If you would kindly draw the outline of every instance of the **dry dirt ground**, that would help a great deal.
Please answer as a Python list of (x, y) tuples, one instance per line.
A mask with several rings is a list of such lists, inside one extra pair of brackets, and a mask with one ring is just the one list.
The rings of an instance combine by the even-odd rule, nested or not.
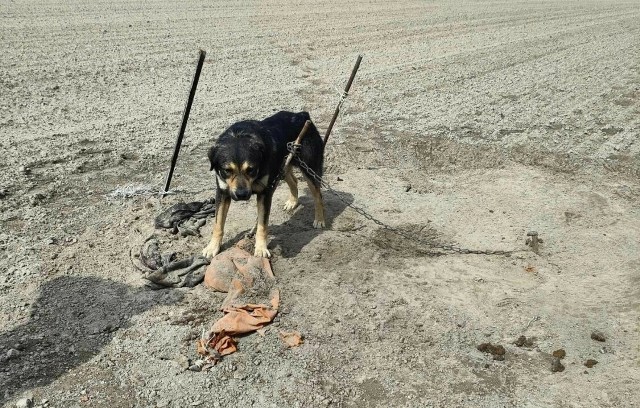
[[(0, 403), (10, 407), (27, 395), (39, 406), (62, 407), (313, 406), (380, 407), (625, 407), (640, 405), (640, 213), (640, 4), (637, 0), (567, 1), (272, 1), (225, 2), (1, 0), (0, 11)], [(205, 151), (226, 126), (242, 118), (262, 118), (279, 109), (308, 110), (321, 129), (326, 127), (357, 53), (364, 54), (363, 65), (326, 151), (326, 179), (342, 196), (387, 223), (419, 233), (432, 242), (481, 249), (519, 250), (509, 257), (465, 254), (430, 257), (429, 247), (383, 231), (327, 192), (328, 228), (318, 232), (311, 227), (311, 200), (304, 191), (299, 209), (292, 216), (281, 209), (287, 193), (282, 186), (276, 194), (270, 240), (274, 268), (282, 294), (282, 311), (266, 335), (242, 338), (239, 351), (208, 372), (185, 370), (195, 355), (193, 337), (219, 317), (217, 308), (224, 296), (201, 288), (152, 291), (147, 288), (128, 256), (152, 230), (152, 218), (172, 203), (208, 198), (214, 192)], [(208, 52), (174, 183), (179, 193), (162, 201), (149, 194), (126, 199), (107, 196), (119, 187), (133, 185), (159, 189), (167, 167), (199, 48)], [(255, 219), (255, 202), (232, 205), (226, 235), (228, 244), (248, 230)], [(294, 328), (306, 336), (302, 347), (287, 350), (276, 334)], [(199, 236), (174, 241), (196, 253), (207, 244), (210, 222)], [(528, 230), (537, 230), (544, 241), (537, 255), (524, 244)], [(476, 348), (484, 342), (505, 346), (502, 362)], [(553, 350), (565, 349), (564, 372), (551, 372)], [(531, 343), (520, 348), (512, 343), (523, 334)], [(590, 338), (595, 329), (605, 334), (605, 343)], [(583, 366), (587, 358), (599, 361), (592, 369)]]

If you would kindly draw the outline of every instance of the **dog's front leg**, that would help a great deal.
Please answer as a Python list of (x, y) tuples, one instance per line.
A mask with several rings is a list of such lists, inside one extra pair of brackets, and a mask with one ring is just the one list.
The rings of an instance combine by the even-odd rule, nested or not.
[(257, 194), (257, 212), (258, 212), (256, 233), (255, 238), (256, 239), (254, 255), (267, 258), (271, 256), (270, 252), (267, 248), (268, 225), (273, 193), (269, 188), (262, 193)]
[(210, 258), (214, 257), (215, 255), (219, 253), (224, 233), (224, 227), (227, 215), (231, 202), (231, 198), (227, 191), (225, 192), (218, 188), (216, 192), (216, 204), (215, 225), (213, 231), (211, 240), (207, 247), (203, 251), (203, 256)]

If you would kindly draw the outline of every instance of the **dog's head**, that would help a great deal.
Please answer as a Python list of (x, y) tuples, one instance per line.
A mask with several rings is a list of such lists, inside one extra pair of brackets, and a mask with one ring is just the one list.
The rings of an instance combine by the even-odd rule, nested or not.
[(265, 146), (261, 138), (252, 132), (238, 133), (227, 132), (219, 138), (217, 143), (209, 150), (208, 155), (211, 166), (210, 170), (214, 172), (217, 180), (217, 184), (220, 189), (227, 191), (233, 200), (248, 200), (253, 192), (252, 185), (258, 181), (264, 172), (263, 165), (265, 150)]

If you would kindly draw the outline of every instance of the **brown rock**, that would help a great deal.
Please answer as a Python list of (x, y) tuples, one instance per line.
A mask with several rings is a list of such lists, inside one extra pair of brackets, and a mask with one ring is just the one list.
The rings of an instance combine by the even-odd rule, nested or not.
[(591, 333), (591, 339), (602, 342), (604, 342), (606, 341), (606, 337), (605, 336), (602, 332), (596, 330)]
[(566, 353), (564, 349), (558, 349), (553, 352), (553, 356), (559, 359), (563, 359), (566, 355)]
[(536, 338), (535, 337), (531, 337), (527, 338), (526, 336), (522, 335), (513, 343), (513, 344), (517, 346), (518, 347), (532, 347), (534, 344)]
[(478, 344), (477, 349), (480, 351), (486, 353), (491, 354), (495, 357), (493, 358), (496, 359), (495, 356), (503, 356), (507, 352), (506, 351), (503, 346), (499, 345), (494, 345), (490, 343), (483, 343), (479, 345)]
[(593, 359), (588, 359), (584, 364), (587, 368), (591, 368), (597, 364), (598, 364), (598, 361)]

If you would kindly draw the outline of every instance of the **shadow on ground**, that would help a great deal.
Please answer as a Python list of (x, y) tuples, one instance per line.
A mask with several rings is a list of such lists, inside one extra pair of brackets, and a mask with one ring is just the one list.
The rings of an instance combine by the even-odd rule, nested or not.
[(30, 321), (0, 334), (0, 404), (28, 389), (48, 384), (69, 370), (89, 360), (111, 341), (116, 330), (128, 326), (131, 317), (159, 305), (173, 304), (181, 300), (183, 294), (173, 291), (152, 291), (135, 288), (109, 280), (92, 277), (60, 277), (44, 283), (33, 307)]
[[(270, 221), (269, 233), (273, 238), (268, 246), (271, 249), (281, 247), (281, 253), (284, 258), (292, 258), (298, 255), (303, 248), (324, 231), (324, 229), (315, 229), (313, 226), (314, 214), (314, 204), (313, 199), (309, 196), (304, 195), (299, 198), (299, 205), (291, 216), (290, 219), (280, 224), (274, 224)], [(339, 216), (347, 207), (353, 203), (353, 195), (349, 193), (343, 192), (330, 193), (323, 190), (325, 209), (325, 213), (326, 229), (330, 229), (335, 218)], [(238, 234), (234, 237), (227, 241), (223, 248), (224, 249), (234, 245), (240, 240), (246, 236), (249, 231), (249, 229)], [(274, 201), (273, 206), (281, 204)]]

